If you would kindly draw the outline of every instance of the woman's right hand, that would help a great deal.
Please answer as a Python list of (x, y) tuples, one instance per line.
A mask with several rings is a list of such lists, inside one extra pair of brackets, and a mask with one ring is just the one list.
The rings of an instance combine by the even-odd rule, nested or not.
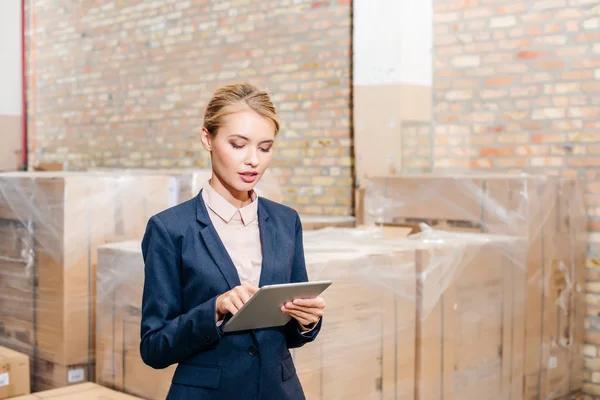
[(259, 289), (259, 288), (245, 281), (244, 283), (217, 297), (216, 303), (217, 321), (224, 317), (228, 313), (235, 315), (242, 307)]

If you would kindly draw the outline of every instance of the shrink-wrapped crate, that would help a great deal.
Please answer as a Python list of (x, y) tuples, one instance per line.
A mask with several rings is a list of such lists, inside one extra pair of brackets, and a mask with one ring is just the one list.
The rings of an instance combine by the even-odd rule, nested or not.
[(364, 222), (368, 225), (418, 226), (422, 222), (434, 228), (457, 232), (476, 232), (507, 235), (525, 240), (526, 258), (525, 279), (526, 291), (525, 370), (524, 399), (548, 399), (559, 398), (581, 389), (583, 377), (583, 334), (584, 300), (583, 296), (586, 236), (582, 188), (579, 180), (537, 175), (477, 174), (451, 176), (423, 175), (372, 177), (366, 187), (362, 202)]
[(142, 237), (149, 216), (169, 207), (168, 177), (153, 175), (133, 177), (110, 173), (23, 172), (0, 174), (0, 344), (31, 356), (32, 386), (37, 391), (92, 379), (95, 360), (95, 311), (97, 246), (111, 242)]
[(175, 366), (160, 370), (154, 370), (143, 363), (140, 353), (140, 338), (141, 306), (144, 276), (144, 268), (140, 241), (127, 241), (121, 243), (107, 244), (100, 247), (98, 251), (98, 285), (97, 312), (97, 351), (96, 378), (98, 383), (111, 388), (149, 399), (164, 399), (167, 394)]
[[(308, 399), (412, 399), (416, 392), (420, 399), (458, 398), (463, 399), (491, 399), (500, 394), (506, 398), (518, 398), (523, 382), (524, 299), (524, 254), (519, 239), (505, 236), (431, 231), (405, 239), (406, 230), (386, 229), (327, 228), (304, 234), (307, 268), (310, 279), (332, 279), (335, 283), (323, 294), (328, 304), (322, 330), (316, 341), (293, 351), (296, 368)], [(165, 398), (175, 366), (157, 371), (144, 365), (139, 354), (139, 330), (144, 268), (139, 241), (103, 245), (99, 250), (98, 283), (102, 288), (97, 307), (98, 350), (97, 377), (100, 384), (150, 399)]]

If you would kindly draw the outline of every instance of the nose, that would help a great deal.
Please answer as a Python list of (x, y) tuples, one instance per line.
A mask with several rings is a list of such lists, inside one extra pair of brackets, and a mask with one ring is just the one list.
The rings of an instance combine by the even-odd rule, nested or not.
[(245, 164), (254, 167), (258, 166), (259, 162), (258, 151), (255, 149), (250, 148), (248, 152)]

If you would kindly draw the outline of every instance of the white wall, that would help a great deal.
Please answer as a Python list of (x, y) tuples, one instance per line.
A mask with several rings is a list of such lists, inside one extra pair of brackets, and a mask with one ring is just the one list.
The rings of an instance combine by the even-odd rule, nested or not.
[(16, 161), (15, 151), (21, 148), (21, 127), (20, 120), (22, 113), (21, 46), (21, 0), (0, 0), (0, 170), (11, 170), (16, 168)]
[(11, 115), (20, 116), (22, 111), (21, 88), (21, 0), (0, 0), (0, 86), (2, 89), (0, 92), (0, 115)]
[(354, 84), (360, 86), (387, 84), (406, 84), (432, 86), (432, 65), (433, 13), (432, 0), (354, 0)]

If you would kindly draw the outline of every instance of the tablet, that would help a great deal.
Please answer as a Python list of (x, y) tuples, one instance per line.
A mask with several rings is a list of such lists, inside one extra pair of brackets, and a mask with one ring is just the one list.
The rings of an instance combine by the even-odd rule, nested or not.
[(229, 332), (282, 326), (290, 321), (292, 317), (281, 312), (281, 306), (286, 302), (299, 298), (314, 298), (318, 296), (328, 287), (332, 284), (332, 281), (316, 281), (312, 282), (308, 282), (268, 285), (266, 285), (259, 289), (241, 309), (226, 322), (222, 332)]

